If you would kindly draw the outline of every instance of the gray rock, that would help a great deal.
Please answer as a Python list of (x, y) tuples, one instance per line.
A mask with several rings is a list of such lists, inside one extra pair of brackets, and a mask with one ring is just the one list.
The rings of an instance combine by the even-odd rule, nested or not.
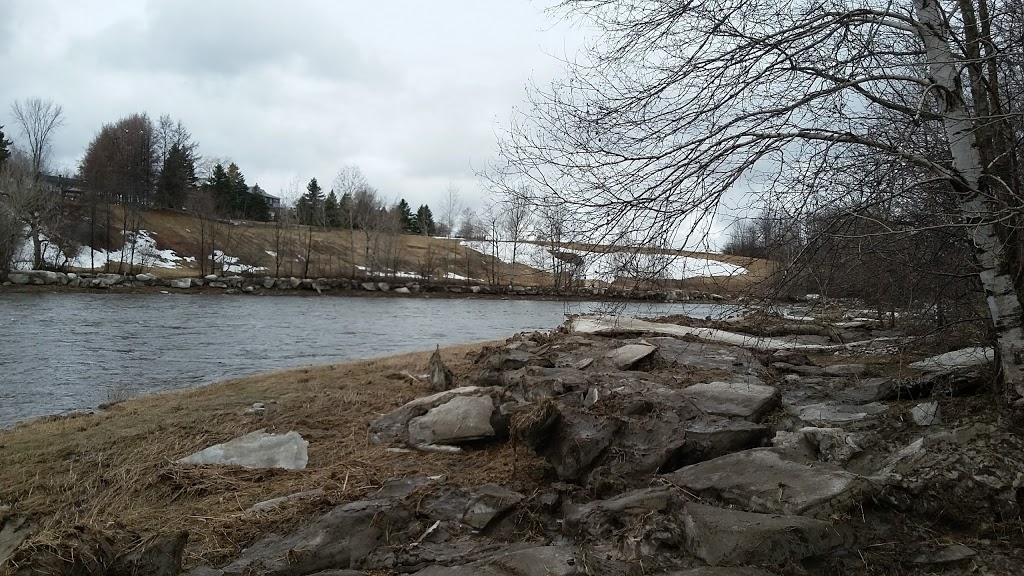
[(392, 498), (353, 502), (336, 508), (312, 522), (285, 536), (270, 534), (243, 551), (240, 557), (222, 570), (227, 575), (258, 574), (277, 576), (308, 574), (321, 570), (363, 568), (364, 561), (373, 550), (388, 541), (390, 535), (394, 542), (413, 520), (411, 512)]
[(457, 521), (475, 529), (482, 530), (496, 518), (513, 507), (524, 499), (523, 495), (494, 484), (487, 484), (472, 488), (452, 486), (444, 486), (436, 492), (425, 497), (419, 502), (418, 509), (420, 513), (433, 520)]
[(425, 415), (409, 420), (409, 439), (414, 444), (456, 444), (493, 437), (496, 433), (491, 421), (495, 408), (493, 401), (489, 396), (458, 396), (445, 403), (432, 408)]
[(791, 449), (804, 453), (808, 457), (823, 461), (841, 465), (846, 463), (863, 450), (859, 445), (860, 435), (847, 432), (838, 428), (805, 427), (795, 432), (779, 431), (772, 441), (772, 445), (778, 448)]
[(246, 286), (242, 288), (242, 292), (248, 294), (253, 293), (256, 289), (252, 286)]
[(862, 363), (852, 363), (850, 364), (837, 364), (824, 367), (823, 372), (828, 375), (833, 376), (861, 376), (867, 374), (869, 369), (867, 365)]
[(762, 446), (768, 437), (769, 429), (765, 426), (742, 420), (734, 420), (722, 418), (702, 418), (685, 425), (684, 442), (662, 466), (662, 470), (672, 470), (741, 450)]
[(628, 344), (611, 351), (605, 355), (605, 356), (612, 365), (621, 370), (630, 370), (641, 362), (654, 354), (659, 349), (655, 346), (640, 344)]
[(439, 346), (437, 346), (429, 361), (428, 368), (430, 376), (431, 388), (434, 392), (439, 392), (452, 389), (454, 385), (454, 373), (444, 364), (439, 351)]
[(943, 372), (959, 368), (988, 365), (994, 361), (994, 349), (985, 347), (973, 347), (949, 352), (928, 358), (918, 362), (911, 363), (909, 367), (932, 372)]
[(118, 557), (109, 573), (118, 574), (143, 574), (155, 576), (176, 576), (180, 573), (183, 554), (189, 535), (188, 531), (178, 531), (167, 534), (159, 534), (145, 540), (123, 556)]
[(825, 374), (825, 370), (821, 367), (813, 365), (798, 365), (796, 366), (790, 366), (789, 371), (806, 376), (819, 376)]
[(403, 286), (396, 288), (396, 289), (392, 291), (397, 294), (411, 294), (411, 290), (408, 288)]
[(409, 424), (411, 420), (424, 415), (433, 408), (460, 396), (476, 396), (492, 398), (500, 398), (502, 389), (494, 387), (461, 387), (413, 400), (385, 415), (379, 417), (370, 423), (370, 440), (376, 443), (408, 442)]
[(872, 416), (886, 411), (888, 407), (881, 404), (847, 405), (830, 402), (824, 402), (797, 407), (790, 410), (794, 415), (806, 422), (819, 426), (829, 427), (835, 424), (845, 424), (864, 420)]
[(235, 465), (251, 468), (281, 468), (295, 470), (304, 470), (308, 461), (307, 451), (308, 443), (298, 433), (293, 431), (286, 434), (270, 434), (260, 430), (221, 444), (212, 446), (181, 459), (177, 462), (188, 464)]
[(377, 284), (378, 290), (383, 291), (381, 292), (386, 292), (390, 291), (390, 286), (388, 283), (384, 282), (378, 282)]
[(140, 273), (135, 276), (135, 279), (140, 282), (151, 283), (157, 280), (156, 276), (146, 273)]
[(974, 550), (966, 546), (960, 545), (952, 545), (935, 552), (920, 554), (910, 561), (915, 564), (932, 565), (950, 564), (961, 562), (973, 558), (978, 554)]
[(668, 481), (697, 495), (705, 495), (758, 512), (791, 514), (822, 518), (844, 511), (862, 502), (873, 490), (872, 484), (864, 478), (833, 465), (809, 460), (774, 448), (758, 448), (727, 455), (690, 466), (664, 476)]
[(34, 528), (25, 517), (16, 516), (18, 517), (8, 516), (2, 520), (2, 524), (0, 524), (0, 567), (4, 566), (6, 562), (29, 536), (33, 534)]
[(207, 282), (214, 282), (218, 280), (220, 278), (215, 274), (209, 274), (203, 277), (203, 279)]
[(264, 289), (270, 289), (274, 287), (275, 283), (275, 279), (270, 277), (264, 277), (262, 281), (262, 285)]
[(657, 576), (774, 576), (773, 574), (760, 568), (750, 567), (703, 567), (660, 574)]
[(15, 285), (25, 285), (30, 283), (30, 277), (27, 273), (13, 272), (8, 274), (8, 281)]
[(940, 408), (938, 402), (925, 402), (914, 406), (910, 411), (910, 416), (913, 422), (920, 426), (930, 426), (940, 424), (941, 422)]
[(313, 490), (304, 491), (256, 503), (246, 510), (247, 513), (272, 510), (289, 503), (300, 500), (319, 497), (325, 493), (321, 487)]
[(211, 288), (225, 289), (229, 287), (226, 283), (218, 281), (208, 282), (208, 286)]
[(378, 291), (378, 287), (377, 283), (371, 282), (365, 282), (360, 285), (364, 290), (369, 291)]
[(294, 277), (289, 277), (287, 281), (291, 289), (297, 289), (302, 284), (302, 280), (298, 278)]
[(744, 512), (707, 506), (690, 502), (686, 504), (683, 512), (687, 547), (690, 553), (711, 565), (782, 565), (796, 562), (808, 557), (826, 554), (838, 548), (852, 546), (852, 531), (847, 527), (805, 517)]
[(555, 546), (542, 546), (544, 547), (529, 548), (500, 554), (489, 559), (480, 561), (467, 565), (450, 567), (432, 566), (418, 572), (417, 576), (565, 576), (580, 576), (590, 573), (580, 555), (573, 549)]
[(540, 451), (553, 466), (558, 477), (563, 480), (580, 478), (612, 442), (620, 423), (614, 419), (570, 411), (563, 410), (555, 425), (553, 435), (543, 441)]
[(172, 288), (183, 289), (187, 289), (191, 287), (192, 283), (192, 278), (182, 278), (180, 279), (173, 279), (169, 281), (168, 285)]
[(769, 412), (779, 406), (780, 394), (775, 387), (753, 384), (713, 382), (694, 384), (683, 391), (703, 412), (723, 416), (737, 416), (757, 422)]

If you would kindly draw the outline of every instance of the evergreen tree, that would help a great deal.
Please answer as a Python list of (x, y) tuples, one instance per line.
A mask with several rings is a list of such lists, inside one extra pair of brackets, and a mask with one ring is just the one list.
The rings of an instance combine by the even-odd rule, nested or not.
[(266, 222), (271, 220), (271, 210), (266, 198), (262, 194), (263, 190), (256, 184), (246, 191), (246, 199), (245, 218)]
[(324, 212), (324, 198), (322, 190), (315, 177), (311, 179), (306, 188), (307, 192), (299, 200), (296, 205), (296, 210), (300, 223), (308, 225), (321, 225), (325, 222), (323, 218)]
[(415, 218), (407, 201), (403, 197), (397, 205), (397, 214), (399, 223), (403, 232), (403, 233), (414, 234), (419, 233), (416, 224)]
[(415, 216), (415, 232), (425, 236), (432, 236), (436, 234), (436, 225), (434, 221), (432, 213), (428, 205), (424, 204), (419, 207)]
[(4, 126), (0, 125), (0, 168), (2, 168), (7, 159), (11, 157), (11, 152), (9, 147), (13, 144), (12, 141), (6, 139), (3, 131), (3, 127)]
[(348, 229), (354, 228), (353, 221), (353, 208), (352, 195), (347, 192), (340, 198), (338, 209), (338, 219), (340, 227)]
[(156, 185), (156, 203), (160, 206), (170, 208), (179, 209), (183, 207), (186, 199), (188, 189), (194, 187), (196, 183), (194, 160), (191, 151), (187, 148), (174, 143), (171, 147), (163, 163)]
[(218, 163), (214, 167), (212, 172), (202, 187), (209, 192), (214, 201), (217, 210), (219, 214), (228, 214), (233, 210), (232, 191), (232, 182), (222, 164)]
[(332, 188), (324, 202), (324, 219), (327, 227), (336, 228), (340, 227), (342, 223), (339, 200), (334, 190)]

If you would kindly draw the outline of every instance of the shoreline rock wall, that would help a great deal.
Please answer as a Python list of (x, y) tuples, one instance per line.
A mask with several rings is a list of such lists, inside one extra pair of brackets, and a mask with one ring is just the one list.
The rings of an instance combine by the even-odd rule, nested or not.
[(258, 294), (268, 291), (313, 291), (320, 293), (331, 291), (349, 291), (387, 293), (395, 295), (409, 295), (423, 293), (444, 293), (474, 295), (508, 295), (534, 297), (574, 296), (670, 302), (685, 301), (725, 301), (727, 297), (716, 294), (683, 290), (661, 291), (617, 290), (604, 288), (557, 289), (549, 287), (503, 286), (480, 284), (461, 285), (414, 281), (399, 284), (375, 279), (343, 279), (280, 277), (220, 276), (212, 274), (203, 277), (161, 278), (149, 273), (132, 274), (56, 272), (44, 269), (9, 272), (2, 286), (64, 286), (83, 289), (137, 288), (156, 287), (187, 291), (207, 288), (220, 289), (228, 293)]

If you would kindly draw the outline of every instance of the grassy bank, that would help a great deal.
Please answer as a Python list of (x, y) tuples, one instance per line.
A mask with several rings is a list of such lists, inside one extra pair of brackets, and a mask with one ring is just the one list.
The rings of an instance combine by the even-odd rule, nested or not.
[[(203, 387), (123, 401), (93, 414), (43, 418), (0, 432), (0, 504), (10, 504), (13, 513), (31, 516), (40, 528), (30, 542), (34, 547), (56, 545), (66, 552), (91, 531), (121, 527), (143, 534), (182, 529), (190, 532), (185, 565), (225, 560), (268, 531), (282, 531), (340, 503), (356, 500), (377, 489), (389, 477), (405, 474), (445, 475), (455, 481), (470, 484), (519, 478), (525, 482), (538, 471), (536, 456), (506, 445), (460, 455), (392, 452), (367, 440), (368, 421), (430, 391), (427, 384), (409, 376), (424, 372), (430, 351), (351, 363), (296, 369), (223, 382)], [(275, 432), (298, 431), (309, 443), (309, 465), (305, 471), (261, 470), (180, 465), (174, 461), (202, 448), (260, 429)], [(246, 512), (253, 504), (276, 497), (320, 488), (323, 495), (266, 512)], [(459, 376), (467, 374), (470, 356), (485, 344), (470, 344), (443, 349), (443, 359)], [(264, 416), (242, 415), (255, 401), (267, 404)]]

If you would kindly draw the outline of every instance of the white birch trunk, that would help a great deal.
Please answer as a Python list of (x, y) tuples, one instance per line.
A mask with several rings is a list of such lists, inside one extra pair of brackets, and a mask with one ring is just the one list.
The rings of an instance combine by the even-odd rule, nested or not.
[(1024, 398), (1024, 336), (1021, 304), (1010, 274), (1006, 254), (992, 217), (993, 211), (982, 190), (983, 167), (973, 121), (967, 108), (958, 75), (960, 59), (955, 56), (950, 47), (950, 28), (937, 0), (915, 0), (916, 13), (920, 23), (918, 29), (925, 47), (933, 88), (950, 145), (954, 168), (961, 178), (966, 190), (958, 191), (960, 210), (966, 221), (975, 224), (972, 231), (976, 259), (981, 268), (980, 278), (986, 294), (997, 339), (998, 359), (1004, 384), (1008, 393)]

